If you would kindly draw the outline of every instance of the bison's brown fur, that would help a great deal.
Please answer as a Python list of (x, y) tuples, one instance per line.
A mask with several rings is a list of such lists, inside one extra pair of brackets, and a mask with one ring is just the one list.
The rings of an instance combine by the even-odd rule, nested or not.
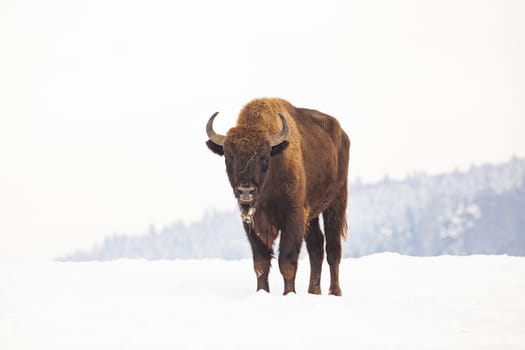
[[(295, 292), (295, 279), (298, 256), (303, 238), (306, 242), (311, 268), (309, 293), (319, 294), (322, 261), (324, 256), (324, 239), (326, 235), (326, 251), (331, 274), (330, 294), (341, 295), (338, 273), (341, 256), (341, 240), (346, 237), (346, 224), (347, 182), (350, 140), (335, 118), (314, 110), (295, 107), (285, 100), (264, 98), (251, 101), (241, 110), (235, 127), (231, 128), (218, 144), (210, 140), (207, 146), (213, 151), (226, 157), (227, 173), (235, 195), (239, 199), (239, 186), (252, 186), (254, 199), (250, 206), (256, 209), (252, 220), (245, 220), (244, 227), (252, 248), (254, 267), (257, 277), (257, 290), (262, 289), (269, 291), (268, 278), (274, 242), (280, 231), (279, 267), (284, 279), (284, 293)], [(279, 113), (284, 117), (289, 129), (286, 141), (273, 146), (270, 141), (273, 135), (279, 134), (283, 126)], [(318, 222), (321, 213), (324, 220), (324, 237)]]

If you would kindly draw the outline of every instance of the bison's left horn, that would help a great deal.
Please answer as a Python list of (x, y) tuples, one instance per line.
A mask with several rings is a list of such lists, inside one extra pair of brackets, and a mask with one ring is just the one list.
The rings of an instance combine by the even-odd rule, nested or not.
[(218, 113), (219, 112), (215, 112), (210, 118), (208, 122), (207, 121), (206, 131), (209, 138), (212, 142), (218, 145), (223, 146), (225, 137), (224, 135), (217, 134), (213, 129), (213, 122)]
[(278, 145), (287, 140), (289, 133), (289, 127), (285, 117), (280, 113), (278, 113), (279, 116), (281, 120), (283, 126), (281, 132), (277, 135), (272, 135), (270, 138), (270, 142), (272, 147)]

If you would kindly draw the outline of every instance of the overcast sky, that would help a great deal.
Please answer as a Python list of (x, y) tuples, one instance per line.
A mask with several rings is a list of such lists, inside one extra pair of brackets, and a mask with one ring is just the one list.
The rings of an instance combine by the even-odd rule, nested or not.
[(113, 233), (141, 234), (151, 225), (161, 228), (179, 220), (189, 222), (199, 219), (206, 210), (232, 208), (236, 206), (226, 178), (223, 160), (206, 149), (205, 123), (213, 112), (220, 111), (215, 128), (222, 133), (232, 126), (241, 107), (254, 97), (279, 96), (298, 106), (317, 109), (337, 117), (352, 139), (350, 180), (376, 181), (386, 174), (397, 179), (414, 172), (440, 173), (488, 162), (498, 162), (525, 155), (525, 4), (521, 1), (387, 1), (221, 1), (203, 0), (190, 2), (102, 0), (82, 1), (60, 0), (4, 0), (0, 2), (0, 257), (51, 257), (88, 247)]

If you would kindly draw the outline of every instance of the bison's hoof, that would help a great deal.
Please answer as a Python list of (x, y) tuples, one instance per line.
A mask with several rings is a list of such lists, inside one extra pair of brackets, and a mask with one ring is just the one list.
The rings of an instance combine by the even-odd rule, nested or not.
[(332, 295), (338, 296), (342, 296), (342, 293), (340, 287), (336, 286), (338, 287), (334, 287), (330, 288), (329, 294)]
[(261, 289), (259, 290), (257, 290), (255, 294), (258, 296), (266, 296), (271, 294), (266, 290), (262, 289)]
[(313, 294), (319, 295), (321, 294), (321, 290), (319, 286), (310, 286), (308, 290), (308, 293)]
[(262, 292), (270, 293), (268, 292), (270, 292), (268, 287), (266, 286), (264, 287), (258, 287), (256, 290), (257, 293)]

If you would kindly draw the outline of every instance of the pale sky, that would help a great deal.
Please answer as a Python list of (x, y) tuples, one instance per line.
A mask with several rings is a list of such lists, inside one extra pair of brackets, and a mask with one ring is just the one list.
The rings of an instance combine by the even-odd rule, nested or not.
[(204, 0), (191, 2), (102, 0), (89, 1), (51, 0), (2, 0), (0, 10), (0, 258), (56, 257), (79, 248), (87, 249), (112, 233), (144, 234), (150, 225), (160, 228), (177, 221), (191, 222), (199, 219), (206, 210), (234, 208), (235, 204), (225, 173), (223, 160), (206, 149), (205, 123), (213, 112), (219, 111), (215, 126), (222, 133), (232, 126), (241, 107), (254, 97), (282, 96), (296, 106), (317, 109), (337, 117), (352, 139), (350, 180), (376, 181), (386, 175), (398, 179), (414, 172), (440, 173), (488, 162), (501, 162), (525, 154), (525, 7), (524, 1), (387, 1), (220, 1)]

